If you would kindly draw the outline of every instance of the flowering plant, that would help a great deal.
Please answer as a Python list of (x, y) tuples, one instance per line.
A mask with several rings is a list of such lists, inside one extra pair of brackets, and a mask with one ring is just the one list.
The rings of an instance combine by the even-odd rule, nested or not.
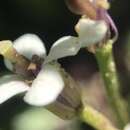
[(25, 34), (17, 39), (13, 42), (9, 41), (0, 41), (0, 53), (4, 58), (4, 62), (6, 66), (13, 74), (3, 76), (0, 80), (0, 104), (1, 104), (10, 98), (18, 94), (24, 93), (24, 101), (30, 105), (39, 106), (44, 106), (61, 117), (65, 119), (72, 119), (72, 117), (77, 116), (82, 120), (95, 128), (99, 130), (119, 130), (111, 122), (108, 118), (107, 118), (100, 112), (96, 110), (89, 104), (84, 104), (83, 100), (83, 96), (81, 92), (74, 79), (67, 73), (65, 71), (57, 61), (58, 59), (69, 56), (73, 56), (77, 54), (81, 48), (85, 48), (94, 54), (97, 61), (102, 78), (104, 82), (106, 91), (110, 105), (115, 115), (117, 123), (116, 125), (121, 129), (129, 129), (128, 118), (127, 105), (120, 93), (119, 89), (120, 86), (116, 68), (112, 52), (113, 46), (118, 37), (118, 31), (112, 19), (107, 11), (110, 6), (108, 0), (66, 0), (69, 9), (74, 13), (82, 15), (78, 22), (75, 26), (75, 31), (77, 32), (77, 36), (66, 36), (62, 37), (55, 42), (50, 49), (49, 53), (47, 55), (46, 52), (45, 46), (39, 37), (33, 34)]

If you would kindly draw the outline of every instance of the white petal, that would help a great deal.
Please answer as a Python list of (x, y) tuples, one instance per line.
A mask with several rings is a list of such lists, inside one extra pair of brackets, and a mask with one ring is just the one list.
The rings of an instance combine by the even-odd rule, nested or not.
[(46, 66), (45, 64), (43, 68), (40, 72), (37, 77), (34, 81), (31, 88), (30, 87), (29, 93), (28, 91), (24, 98), (25, 102), (26, 102), (32, 105), (39, 106), (43, 106), (48, 104), (56, 100), (56, 99), (61, 92), (64, 86), (64, 82), (60, 73), (59, 68), (57, 68), (57, 66), (47, 64)]
[(36, 55), (41, 57), (45, 57), (46, 53), (46, 50), (44, 44), (38, 36), (34, 34), (25, 34), (23, 35), (14, 41), (14, 47), (19, 53), (23, 55), (29, 59), (31, 59), (33, 55)]
[(13, 71), (13, 65), (9, 60), (4, 58), (4, 63), (7, 68), (11, 71)]
[(82, 18), (82, 20), (81, 18), (76, 26), (76, 30), (79, 36), (81, 44), (82, 44), (82, 47), (85, 47), (91, 44), (94, 44), (99, 42), (104, 39), (107, 32), (108, 28), (105, 22), (103, 21), (97, 21), (91, 20), (87, 18)]
[(56, 60), (60, 58), (68, 56), (75, 55), (77, 54), (80, 48), (80, 44), (78, 42), (78, 38), (71, 36), (65, 36), (63, 37), (58, 40), (53, 44), (47, 57), (46, 58), (44, 63), (49, 62), (53, 60)]
[(18, 80), (15, 76), (11, 75), (7, 75), (9, 76), (3, 76), (0, 80), (0, 104), (1, 104), (10, 98), (20, 93), (27, 91), (29, 89), (28, 85), (27, 85), (22, 81)]
[(125, 130), (130, 130), (130, 124), (127, 124), (124, 129)]

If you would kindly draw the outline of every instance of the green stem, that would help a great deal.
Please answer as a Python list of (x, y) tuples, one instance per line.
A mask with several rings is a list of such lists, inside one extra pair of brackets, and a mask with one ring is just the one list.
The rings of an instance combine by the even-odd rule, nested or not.
[(114, 60), (113, 56), (112, 47), (112, 41), (108, 41), (108, 43), (104, 45), (104, 46), (97, 49), (95, 54), (99, 67), (102, 77), (104, 81), (106, 91), (108, 98), (108, 99), (113, 110), (117, 119), (117, 122), (121, 129), (122, 128), (123, 128), (127, 122), (128, 121), (128, 117), (126, 104), (122, 98), (120, 94), (120, 87), (116, 69)]
[(98, 130), (118, 130), (118, 129), (114, 127), (108, 119), (102, 114), (90, 106), (88, 105), (86, 105), (85, 108), (81, 109), (80, 114), (81, 119), (85, 122), (93, 127)]

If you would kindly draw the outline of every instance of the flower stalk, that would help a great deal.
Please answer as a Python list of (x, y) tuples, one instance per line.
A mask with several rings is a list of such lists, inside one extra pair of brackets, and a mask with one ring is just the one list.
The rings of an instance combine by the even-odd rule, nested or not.
[(125, 126), (128, 121), (127, 105), (123, 99), (122, 98), (120, 92), (120, 86), (119, 81), (115, 64), (113, 56), (112, 47), (112, 43), (113, 43), (110, 39), (108, 42), (101, 47), (96, 49), (96, 53), (95, 54), (99, 67), (102, 77), (104, 81), (106, 91), (108, 98), (109, 101), (114, 113), (115, 113), (117, 121), (119, 127), (122, 128)]
[(84, 108), (80, 110), (80, 114), (81, 120), (82, 120), (93, 127), (94, 128), (98, 130), (118, 130), (118, 129), (114, 127), (112, 123), (101, 113), (99, 112), (89, 105), (84, 106), (86, 107), (82, 107)]

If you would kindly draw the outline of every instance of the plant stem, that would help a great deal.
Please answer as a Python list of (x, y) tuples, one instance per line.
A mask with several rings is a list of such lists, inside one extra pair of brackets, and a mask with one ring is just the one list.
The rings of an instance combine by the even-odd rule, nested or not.
[(81, 119), (85, 122), (93, 127), (98, 130), (118, 130), (118, 129), (114, 127), (108, 119), (102, 114), (90, 106), (88, 105), (86, 105), (85, 108), (81, 109), (80, 114)]
[(126, 104), (122, 98), (120, 92), (120, 86), (117, 74), (117, 72), (113, 56), (112, 47), (112, 41), (108, 41), (104, 46), (97, 49), (95, 54), (99, 67), (102, 77), (104, 81), (106, 91), (108, 98), (108, 99), (117, 119), (117, 122), (120, 128), (123, 128), (126, 124), (128, 120), (128, 117)]

